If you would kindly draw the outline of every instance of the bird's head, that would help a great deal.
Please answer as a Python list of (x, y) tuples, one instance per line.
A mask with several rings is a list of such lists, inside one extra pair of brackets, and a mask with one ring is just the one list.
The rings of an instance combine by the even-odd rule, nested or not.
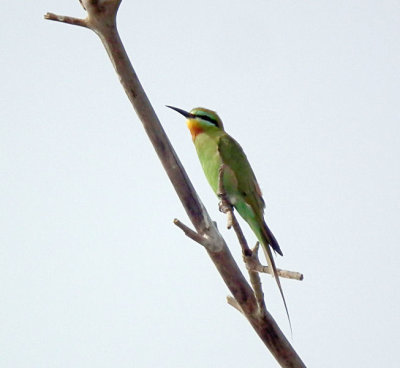
[(187, 123), (188, 127), (191, 132), (193, 139), (200, 133), (215, 130), (224, 130), (222, 121), (219, 117), (216, 112), (208, 109), (199, 107), (193, 108), (190, 112), (171, 106), (166, 106), (178, 112), (187, 118)]

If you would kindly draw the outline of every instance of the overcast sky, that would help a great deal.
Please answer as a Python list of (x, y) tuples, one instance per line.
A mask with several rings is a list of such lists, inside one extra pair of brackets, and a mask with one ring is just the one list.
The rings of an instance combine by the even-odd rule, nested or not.
[[(166, 1), (123, 0), (118, 19), (120, 33), (133, 64), (166, 131), (206, 207), (219, 226), (238, 262), (242, 259), (234, 234), (225, 229), (225, 217), (218, 212), (217, 201), (204, 177), (183, 118), (165, 107), (166, 103), (186, 109), (201, 105), (218, 111), (228, 132), (241, 143), (256, 173), (267, 204), (266, 218), (285, 255), (276, 259), (278, 267), (305, 273), (304, 282), (281, 280), (293, 323), (293, 345), (308, 367), (399, 367), (400, 317), (399, 297), (400, 119), (400, 6), (397, 0), (289, 1)], [(244, 318), (224, 300), (229, 293), (203, 249), (184, 236), (172, 223), (174, 217), (189, 222), (123, 90), (99, 39), (91, 31), (42, 19), (47, 10), (64, 15), (85, 16), (78, 0), (41, 1), (9, 1), (0, 3), (0, 75), (0, 366), (9, 368), (126, 367), (274, 367), (278, 365)], [(268, 308), (289, 337), (290, 331), (280, 297), (272, 277), (262, 276)], [(250, 244), (256, 242), (253, 234), (244, 226)]]

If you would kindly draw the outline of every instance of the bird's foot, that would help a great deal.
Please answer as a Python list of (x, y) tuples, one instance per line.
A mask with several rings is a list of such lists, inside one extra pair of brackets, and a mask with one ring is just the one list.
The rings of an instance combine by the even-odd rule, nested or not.
[(219, 195), (220, 199), (221, 199), (219, 203), (219, 211), (227, 215), (227, 227), (229, 230), (232, 226), (233, 220), (232, 215), (233, 211), (233, 207), (226, 198), (225, 195)]
[(227, 213), (231, 211), (232, 211), (232, 205), (223, 197), (225, 196), (219, 195), (220, 199), (219, 204), (219, 211), (226, 214)]

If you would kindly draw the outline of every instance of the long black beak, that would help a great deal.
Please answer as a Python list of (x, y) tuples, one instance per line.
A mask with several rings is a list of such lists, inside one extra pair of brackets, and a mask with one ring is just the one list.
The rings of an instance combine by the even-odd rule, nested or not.
[(193, 118), (196, 116), (182, 109), (175, 107), (167, 105), (165, 106), (169, 108), (170, 108), (176, 111), (181, 114), (187, 118)]

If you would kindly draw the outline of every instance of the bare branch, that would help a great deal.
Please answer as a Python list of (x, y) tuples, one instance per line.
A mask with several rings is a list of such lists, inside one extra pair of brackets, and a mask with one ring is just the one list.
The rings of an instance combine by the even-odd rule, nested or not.
[[(256, 245), (252, 251), (253, 254), (249, 256), (244, 256), (244, 261), (248, 270), (252, 270), (258, 272), (271, 274), (270, 268), (261, 264), (259, 260), (258, 255), (259, 244), (258, 241)], [(287, 270), (277, 269), (278, 275), (283, 278), (292, 279), (302, 281), (304, 277), (302, 273)], [(255, 252), (257, 255), (253, 256)]]
[[(301, 273), (295, 271), (291, 271), (287, 270), (277, 269), (277, 274), (278, 272), (279, 277), (301, 281), (304, 279), (304, 275)], [(257, 264), (259, 265), (254, 265), (254, 268), (251, 268), (258, 272), (271, 274), (269, 267), (261, 264)]]
[(73, 17), (67, 16), (58, 15), (53, 13), (46, 13), (44, 16), (45, 19), (50, 20), (56, 21), (68, 24), (80, 26), (88, 28), (87, 20)]
[(257, 311), (257, 303), (251, 288), (242, 274), (224, 241), (197, 195), (185, 171), (159, 121), (133, 68), (118, 33), (116, 26), (116, 16), (121, 0), (80, 0), (89, 15), (84, 21), (75, 21), (75, 18), (47, 15), (46, 19), (82, 26), (86, 26), (96, 32), (102, 41), (128, 97), (143, 125), (156, 152), (188, 215), (198, 234), (204, 237), (214, 244), (214, 251), (206, 250), (227, 286), (246, 317), (257, 333), (282, 367), (306, 367), (269, 313), (261, 317)]
[(173, 223), (177, 226), (184, 231), (185, 235), (201, 245), (206, 246), (204, 243), (206, 243), (206, 239), (204, 237), (193, 230), (179, 220), (178, 219), (174, 219)]
[[(264, 295), (262, 287), (261, 279), (258, 272), (252, 269), (247, 267), (248, 270), (251, 284), (252, 284), (255, 295), (259, 309), (259, 311), (262, 315), (266, 315), (266, 311), (267, 311), (265, 303)], [(243, 256), (245, 262), (247, 266), (248, 262), (259, 262), (258, 253), (259, 247), (259, 243), (257, 242), (255, 247), (252, 249), (251, 253)]]

